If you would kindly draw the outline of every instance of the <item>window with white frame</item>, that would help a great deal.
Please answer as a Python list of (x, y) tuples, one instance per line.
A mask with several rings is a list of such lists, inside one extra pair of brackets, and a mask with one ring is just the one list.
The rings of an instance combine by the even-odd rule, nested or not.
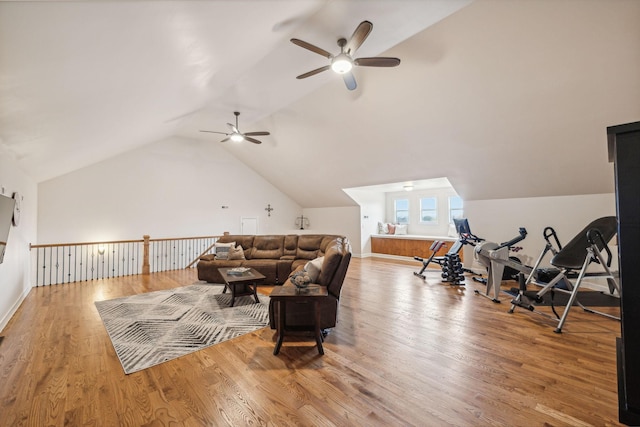
[(394, 202), (394, 216), (396, 224), (409, 224), (409, 199), (395, 199)]
[(449, 223), (452, 224), (454, 219), (459, 219), (463, 218), (464, 213), (463, 212), (463, 200), (458, 196), (449, 196)]
[(420, 199), (420, 223), (425, 224), (437, 224), (438, 220), (437, 201), (437, 197), (425, 197)]

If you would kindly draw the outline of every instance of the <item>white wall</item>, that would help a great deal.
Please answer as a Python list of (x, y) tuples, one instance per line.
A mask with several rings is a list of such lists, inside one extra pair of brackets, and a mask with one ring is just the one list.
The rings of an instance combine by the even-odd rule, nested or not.
[(18, 227), (12, 226), (9, 235), (4, 260), (0, 267), (0, 331), (4, 328), (9, 320), (31, 288), (30, 283), (30, 257), (29, 244), (36, 241), (37, 189), (36, 183), (25, 174), (18, 166), (13, 156), (0, 145), (0, 193), (4, 189), (4, 195), (11, 197), (15, 191), (22, 195), (21, 218)]
[[(344, 190), (351, 198), (357, 202), (360, 207), (360, 235), (359, 248), (358, 252), (362, 257), (371, 256), (371, 235), (378, 232), (377, 226), (379, 222), (386, 222), (386, 213), (385, 204), (386, 202), (385, 193), (380, 191), (374, 191), (367, 189), (352, 189)], [(351, 242), (355, 249), (356, 242)]]
[[(529, 198), (515, 199), (485, 200), (465, 202), (465, 215), (469, 220), (471, 231), (478, 236), (492, 242), (502, 243), (518, 235), (518, 227), (525, 227), (528, 233), (527, 237), (517, 245), (524, 248), (514, 255), (521, 259), (525, 264), (532, 265), (546, 244), (542, 235), (544, 227), (551, 226), (556, 232), (563, 246), (592, 221), (600, 217), (616, 215), (615, 194), (605, 194)], [(473, 247), (465, 246), (464, 253), (465, 265), (482, 270), (483, 268), (476, 263), (470, 264), (473, 260)], [(610, 244), (615, 263), (611, 265), (617, 269), (617, 247)], [(549, 266), (550, 256), (546, 256), (544, 265)]]
[(353, 256), (360, 256), (361, 252), (360, 241), (361, 243), (360, 220), (360, 207), (354, 207), (304, 208), (303, 215), (309, 218), (310, 225), (308, 229), (304, 229), (306, 233), (330, 234), (343, 235), (348, 238), (352, 246)]
[[(224, 232), (240, 233), (240, 217), (258, 217), (258, 234), (279, 234), (291, 229), (301, 207), (233, 156), (218, 143), (202, 142), (179, 138), (173, 138), (157, 142), (88, 167), (39, 184), (38, 223), (38, 244), (130, 239), (137, 239), (148, 233), (153, 238), (218, 235)], [(265, 209), (268, 204), (274, 209), (269, 217)], [(256, 145), (257, 150), (265, 148)]]

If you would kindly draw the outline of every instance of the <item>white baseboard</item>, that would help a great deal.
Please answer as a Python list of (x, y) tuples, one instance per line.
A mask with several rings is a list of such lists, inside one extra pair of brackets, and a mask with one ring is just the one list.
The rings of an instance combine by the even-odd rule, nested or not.
[(22, 303), (30, 292), (31, 288), (26, 288), (23, 292), (18, 299), (13, 305), (10, 309), (8, 313), (0, 320), (0, 332), (2, 332), (8, 323)]

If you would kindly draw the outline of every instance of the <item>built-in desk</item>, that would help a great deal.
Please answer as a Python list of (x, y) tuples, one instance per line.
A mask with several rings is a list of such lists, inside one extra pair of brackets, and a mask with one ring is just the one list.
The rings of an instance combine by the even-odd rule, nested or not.
[[(446, 254), (458, 238), (446, 237), (411, 235), (371, 235), (371, 249), (373, 254), (382, 254), (407, 257), (412, 257), (416, 256), (424, 258), (428, 258), (431, 253), (430, 248), (434, 241), (438, 240), (446, 242), (436, 254), (438, 256), (442, 256)], [(462, 261), (463, 255), (461, 250), (459, 254)]]

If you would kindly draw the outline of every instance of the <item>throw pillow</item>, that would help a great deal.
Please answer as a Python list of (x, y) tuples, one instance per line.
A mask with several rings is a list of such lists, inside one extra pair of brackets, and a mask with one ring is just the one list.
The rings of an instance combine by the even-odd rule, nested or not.
[(228, 260), (245, 260), (244, 250), (243, 250), (242, 246), (238, 245), (238, 246), (230, 248), (228, 254)]
[(310, 277), (312, 283), (316, 283), (317, 278), (318, 278), (321, 271), (322, 265), (324, 261), (324, 257), (320, 257), (310, 261), (305, 265), (304, 270), (306, 270)]
[(402, 225), (398, 224), (397, 226), (396, 224), (395, 233), (397, 235), (406, 235), (407, 233), (407, 225)]
[(218, 259), (228, 259), (228, 254), (230, 250), (230, 248), (235, 247), (235, 242), (225, 243), (217, 243), (217, 242), (214, 244), (216, 257)]
[(388, 226), (386, 223), (378, 222), (378, 234), (387, 234), (389, 233)]
[(388, 234), (392, 235), (393, 234), (397, 234), (395, 233), (396, 227), (396, 225), (394, 224), (388, 224)]

